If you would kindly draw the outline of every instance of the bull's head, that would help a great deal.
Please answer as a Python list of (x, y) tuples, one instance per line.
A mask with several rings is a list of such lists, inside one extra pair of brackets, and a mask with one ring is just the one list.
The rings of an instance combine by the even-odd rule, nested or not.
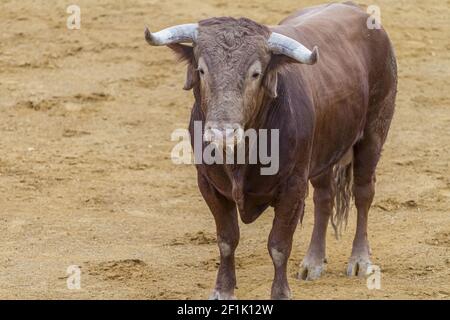
[[(149, 44), (155, 46), (167, 45), (178, 54), (180, 58), (188, 62), (187, 78), (184, 89), (196, 88), (196, 98), (200, 104), (206, 118), (204, 138), (208, 141), (213, 141), (223, 145), (224, 138), (228, 142), (238, 143), (242, 136), (242, 130), (252, 126), (259, 112), (259, 107), (266, 96), (274, 99), (277, 95), (277, 69), (282, 61), (313, 64), (317, 61), (318, 53), (316, 46), (312, 52), (295, 40), (286, 36), (271, 31), (265, 26), (244, 18), (239, 19), (227, 18), (215, 18), (202, 21), (198, 24), (189, 24), (174, 26), (152, 34), (146, 27), (145, 38)], [(180, 43), (192, 43), (193, 46), (184, 45)]]

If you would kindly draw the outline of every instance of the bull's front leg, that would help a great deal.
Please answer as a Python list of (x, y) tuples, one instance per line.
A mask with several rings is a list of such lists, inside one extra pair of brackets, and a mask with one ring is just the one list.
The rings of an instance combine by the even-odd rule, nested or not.
[(301, 216), (303, 215), (305, 199), (307, 190), (307, 179), (296, 177), (291, 177), (286, 184), (282, 191), (275, 207), (275, 215), (271, 232), (269, 237), (268, 246), (269, 252), (272, 259), (275, 270), (271, 293), (271, 299), (290, 299), (291, 295), (287, 277), (287, 266), (292, 247), (293, 236)]
[(217, 239), (220, 255), (220, 262), (215, 287), (210, 299), (215, 300), (228, 300), (235, 299), (234, 291), (236, 286), (235, 259), (235, 250), (239, 241), (239, 230), (236, 207), (234, 202), (228, 200), (216, 191), (203, 176), (199, 172), (198, 177), (198, 182), (200, 190), (215, 219), (217, 235)]

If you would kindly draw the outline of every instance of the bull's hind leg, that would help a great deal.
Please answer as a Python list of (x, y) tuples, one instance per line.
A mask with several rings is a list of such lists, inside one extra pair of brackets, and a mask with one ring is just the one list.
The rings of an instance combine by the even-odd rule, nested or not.
[(367, 233), (368, 217), (368, 213), (374, 197), (375, 191), (375, 172), (388, 131), (393, 114), (395, 97), (395, 93), (393, 91), (384, 101), (384, 103), (374, 107), (378, 111), (378, 115), (376, 119), (369, 119), (365, 129), (363, 137), (354, 147), (354, 178), (353, 191), (357, 213), (357, 222), (356, 233), (354, 238), (352, 251), (347, 270), (347, 275), (352, 276), (365, 276), (371, 264), (370, 257), (370, 251)]
[(366, 138), (355, 146), (354, 159), (354, 179), (353, 192), (355, 200), (355, 204), (357, 211), (357, 225), (352, 250), (347, 269), (347, 276), (365, 276), (371, 263), (370, 258), (370, 251), (367, 234), (368, 215), (369, 209), (373, 200), (375, 189), (375, 171), (379, 156), (380, 150), (373, 138), (365, 137)]
[(325, 270), (326, 264), (326, 233), (329, 220), (333, 209), (334, 193), (334, 189), (332, 181), (333, 177), (333, 171), (331, 169), (321, 175), (311, 180), (314, 190), (313, 200), (314, 202), (314, 226), (310, 244), (306, 255), (301, 265), (300, 270), (298, 275), (299, 279), (308, 280), (314, 280), (320, 277)]
[(239, 241), (239, 228), (237, 216), (237, 211), (234, 202), (228, 200), (218, 193), (205, 179), (201, 174), (198, 174), (198, 181), (201, 192), (213, 215), (216, 223), (217, 239), (220, 255), (220, 263), (216, 281), (215, 287), (210, 299), (215, 300), (230, 300), (235, 299), (234, 292), (236, 285), (235, 260), (235, 251)]

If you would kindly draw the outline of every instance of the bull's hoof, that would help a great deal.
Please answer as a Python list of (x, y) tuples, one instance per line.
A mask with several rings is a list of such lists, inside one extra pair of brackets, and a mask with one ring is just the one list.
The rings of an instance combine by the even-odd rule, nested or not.
[(272, 296), (271, 299), (272, 300), (290, 300), (293, 298), (289, 295), (274, 295), (276, 296)]
[(285, 288), (286, 289), (273, 289), (271, 295), (271, 299), (274, 300), (290, 300), (293, 298), (289, 289)]
[(352, 276), (365, 277), (370, 274), (371, 266), (371, 262), (369, 258), (365, 257), (354, 257), (352, 256), (349, 261), (347, 269), (347, 276), (352, 277)]
[(209, 300), (236, 300), (236, 296), (234, 294), (230, 294), (225, 292), (219, 292), (218, 290), (214, 290), (212, 294), (210, 295)]
[(318, 262), (314, 263), (313, 262), (309, 262), (305, 259), (302, 263), (299, 271), (297, 277), (299, 280), (303, 280), (310, 281), (316, 280), (322, 276), (325, 273), (326, 269), (326, 259), (323, 259), (322, 262)]

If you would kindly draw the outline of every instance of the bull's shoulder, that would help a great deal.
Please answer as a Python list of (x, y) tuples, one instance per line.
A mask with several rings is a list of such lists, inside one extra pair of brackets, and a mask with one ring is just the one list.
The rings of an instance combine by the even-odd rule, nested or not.
[[(390, 47), (390, 43), (387, 34), (383, 28), (373, 30), (369, 29), (367, 23), (370, 16), (365, 10), (353, 4), (337, 3), (309, 8), (298, 12), (285, 19), (280, 25), (270, 27), (272, 31), (286, 35), (298, 41), (309, 48), (318, 47), (320, 55), (319, 65), (326, 66), (328, 69), (331, 65), (340, 66), (344, 70), (332, 70), (333, 74), (345, 72), (349, 68), (351, 63), (358, 63), (362, 65), (367, 65), (371, 61), (375, 61), (379, 57), (373, 57), (375, 51), (380, 51), (384, 54)], [(320, 71), (327, 72), (325, 69)]]
[(279, 26), (298, 27), (305, 25), (323, 24), (324, 21), (334, 21), (367, 19), (368, 15), (363, 8), (352, 2), (345, 2), (343, 3), (334, 3), (315, 6), (301, 9), (293, 13), (284, 19), (279, 24)]

